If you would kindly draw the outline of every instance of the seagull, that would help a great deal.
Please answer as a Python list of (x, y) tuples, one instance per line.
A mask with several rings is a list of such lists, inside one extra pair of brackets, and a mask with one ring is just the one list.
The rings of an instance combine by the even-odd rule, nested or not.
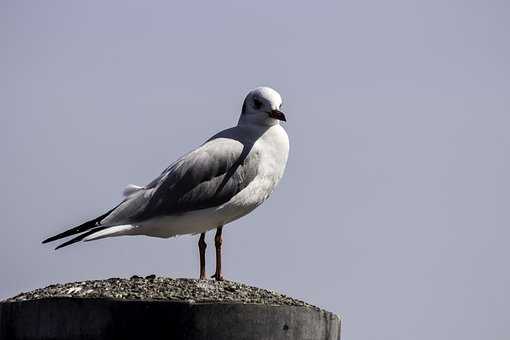
[(89, 241), (109, 237), (128, 235), (144, 235), (153, 237), (166, 238), (187, 234), (200, 235), (198, 243), (200, 262), (200, 279), (206, 279), (205, 262), (206, 232), (215, 228), (216, 270), (212, 278), (223, 281), (221, 262), (222, 236), (223, 226), (248, 214), (264, 202), (269, 197), (284, 174), (289, 152), (289, 137), (280, 123), (287, 120), (281, 109), (282, 99), (279, 93), (268, 87), (259, 87), (250, 91), (245, 98), (237, 125), (216, 134), (194, 150), (185, 155), (170, 165), (155, 179), (145, 186), (128, 185), (123, 192), (123, 200), (113, 208), (100, 216), (45, 240), (41, 243), (50, 242), (74, 235), (75, 237), (59, 245), (56, 249), (81, 241)]

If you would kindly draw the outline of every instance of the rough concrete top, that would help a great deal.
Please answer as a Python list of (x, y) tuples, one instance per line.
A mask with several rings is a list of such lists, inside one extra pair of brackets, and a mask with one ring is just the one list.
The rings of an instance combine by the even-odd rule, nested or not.
[(135, 275), (129, 279), (115, 278), (52, 285), (26, 293), (22, 293), (5, 301), (24, 301), (38, 299), (58, 297), (101, 298), (110, 298), (124, 300), (163, 300), (193, 303), (234, 303), (301, 306), (318, 309), (317, 307), (273, 291), (253, 287), (240, 283), (229, 281), (199, 280), (193, 279), (175, 279), (151, 275), (144, 278)]

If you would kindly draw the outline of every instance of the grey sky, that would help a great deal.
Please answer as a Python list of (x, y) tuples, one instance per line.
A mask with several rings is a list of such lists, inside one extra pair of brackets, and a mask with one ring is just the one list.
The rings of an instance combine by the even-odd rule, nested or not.
[[(56, 282), (153, 273), (175, 277), (198, 277), (197, 237), (163, 240), (140, 237), (108, 239), (70, 247), (57, 252), (39, 242), (44, 238), (104, 211), (119, 200), (127, 183), (145, 184), (160, 173), (165, 166), (221, 129), (236, 124), (244, 95), (255, 86), (270, 85), (283, 95), (291, 150), (286, 176), (270, 200), (252, 214), (225, 228), (225, 277), (300, 297), (344, 316), (343, 338), (355, 340), (376, 339), (510, 339), (509, 205), (510, 193), (510, 65), (510, 6), (508, 1), (371, 1), (327, 2), (221, 1), (173, 5), (169, 2), (99, 1), (0, 1), (0, 79), (2, 211), (3, 221), (0, 231), (0, 298)], [(208, 272), (213, 272), (213, 246), (208, 247)]]

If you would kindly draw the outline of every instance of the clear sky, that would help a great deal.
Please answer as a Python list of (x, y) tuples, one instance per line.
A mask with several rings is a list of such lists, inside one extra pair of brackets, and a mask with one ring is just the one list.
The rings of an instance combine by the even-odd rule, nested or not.
[[(510, 5), (508, 1), (247, 1), (173, 2), (128, 1), (0, 1), (0, 115), (1, 157), (0, 298), (57, 282), (153, 274), (177, 277), (198, 277), (197, 236), (163, 240), (144, 237), (126, 237), (83, 243), (56, 252), (39, 241), (105, 211), (119, 201), (125, 184), (146, 184), (171, 162), (219, 130), (236, 124), (244, 95), (253, 87), (269, 84), (283, 95), (291, 146), (287, 172), (271, 199), (250, 215), (224, 228), (224, 266), (226, 278), (276, 290), (308, 301), (344, 316), (343, 337), (351, 340), (510, 339), (510, 303), (510, 133)], [(213, 273), (214, 249), (209, 232), (208, 273)]]

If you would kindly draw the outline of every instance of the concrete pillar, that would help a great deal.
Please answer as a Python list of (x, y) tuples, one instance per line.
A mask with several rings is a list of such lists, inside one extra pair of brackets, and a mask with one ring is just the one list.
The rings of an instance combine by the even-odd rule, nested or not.
[(164, 301), (130, 300), (119, 300), (104, 298), (53, 297), (36, 300), (5, 302), (0, 303), (0, 339), (12, 340), (21, 339), (50, 339), (54, 340), (63, 339), (123, 339), (186, 339), (190, 340), (201, 339), (252, 339), (256, 340), (273, 339), (286, 339), (335, 340), (340, 339), (340, 318), (332, 313), (312, 308), (296, 306), (276, 306), (252, 304), (224, 303), (195, 303)]

